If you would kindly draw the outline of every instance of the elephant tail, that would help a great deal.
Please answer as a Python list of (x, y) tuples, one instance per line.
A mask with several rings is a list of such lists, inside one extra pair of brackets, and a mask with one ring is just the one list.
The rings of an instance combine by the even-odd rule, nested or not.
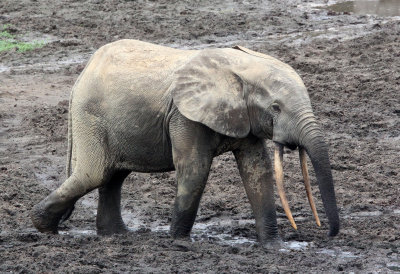
[[(68, 140), (67, 156), (66, 171), (66, 179), (68, 179), (72, 174), (72, 162), (73, 144), (72, 123), (72, 111), (71, 113), (72, 105), (72, 100), (74, 91), (76, 84), (75, 84), (71, 92), (70, 98), (69, 100), (68, 121), (68, 136), (67, 134)], [(72, 206), (68, 208), (61, 218), (59, 222), (59, 224), (61, 224), (67, 220), (71, 215), (75, 207), (72, 204)]]
[(71, 176), (72, 172), (72, 152), (73, 148), (72, 123), (72, 119), (71, 108), (72, 105), (73, 89), (70, 96), (69, 104), (68, 119), (68, 143), (67, 154), (66, 173), (66, 178), (68, 178)]

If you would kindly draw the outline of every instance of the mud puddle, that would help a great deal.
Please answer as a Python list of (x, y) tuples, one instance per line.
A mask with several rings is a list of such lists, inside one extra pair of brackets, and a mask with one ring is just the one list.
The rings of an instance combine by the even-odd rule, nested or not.
[(64, 58), (60, 58), (59, 60), (53, 60), (46, 62), (35, 62), (31, 64), (16, 65), (12, 66), (0, 65), (0, 73), (4, 73), (12, 71), (16, 72), (33, 71), (38, 71), (51, 72), (53, 73), (63, 68), (68, 67), (72, 65), (77, 65), (85, 63), (89, 58), (92, 53), (87, 53), (89, 54), (84, 54), (70, 55)]
[[(258, 245), (257, 240), (242, 236), (233, 236), (228, 233), (217, 233), (212, 227), (217, 226), (221, 226), (221, 221), (211, 221), (213, 222), (199, 223), (193, 227), (191, 239), (192, 242), (200, 242), (206, 240), (211, 241), (218, 245), (225, 246), (239, 247), (242, 246), (253, 246)], [(315, 251), (318, 254), (341, 259), (352, 259), (362, 257), (349, 251), (342, 250), (342, 248), (336, 247), (332, 249), (328, 248), (316, 248), (314, 242), (298, 241), (294, 240), (292, 241), (288, 241), (282, 242), (278, 251), (281, 253), (300, 252), (304, 252), (311, 249)], [(67, 231), (60, 231), (60, 235), (67, 235), (76, 237), (97, 236), (96, 231), (92, 229), (71, 229)], [(160, 232), (169, 233), (169, 226), (153, 226), (151, 229), (152, 232)], [(234, 223), (248, 224), (253, 222), (250, 220), (236, 220), (229, 222), (227, 219), (222, 222), (226, 225)], [(136, 220), (137, 226), (129, 228), (131, 232), (136, 232), (143, 229), (144, 225), (138, 220)]]
[(348, 251), (344, 251), (339, 248), (334, 248), (336, 249), (321, 249), (318, 251), (316, 251), (316, 253), (326, 255), (343, 259), (350, 259), (362, 257), (360, 255), (356, 255), (353, 253)]
[(348, 1), (334, 4), (325, 8), (333, 12), (346, 13), (365, 14), (382, 16), (386, 17), (390, 16), (400, 16), (400, 1), (396, 0), (360, 0), (356, 1)]
[[(191, 242), (211, 241), (221, 245), (238, 246), (244, 245), (249, 246), (258, 245), (257, 239), (249, 237), (246, 235), (240, 235), (242, 230), (246, 230), (250, 226), (254, 226), (254, 220), (248, 219), (237, 220), (228, 218), (223, 218), (219, 217), (206, 222), (197, 222), (193, 227), (191, 237)], [(293, 240), (283, 242), (279, 251), (283, 253), (297, 251), (304, 251), (313, 249), (316, 253), (342, 259), (353, 259), (361, 256), (349, 251), (343, 250), (339, 247), (329, 248), (316, 248), (314, 242), (299, 241)], [(134, 214), (130, 211), (124, 210), (122, 214), (124, 220), (131, 232), (136, 232), (145, 230), (157, 233), (158, 232), (169, 233), (170, 225), (160, 225), (160, 222), (147, 223), (140, 218), (140, 213)], [(400, 209), (396, 208), (395, 209), (383, 212), (378, 210), (372, 211), (365, 211), (355, 212), (341, 216), (345, 219), (374, 219), (386, 214), (396, 216), (400, 214)], [(95, 229), (88, 228), (84, 229), (70, 228), (70, 229), (58, 232), (62, 235), (81, 236), (93, 236), (97, 235)], [(82, 205), (86, 207), (95, 215), (96, 213), (94, 197), (83, 199)], [(238, 227), (239, 235), (233, 235), (231, 229)], [(301, 220), (300, 216), (296, 221)]]

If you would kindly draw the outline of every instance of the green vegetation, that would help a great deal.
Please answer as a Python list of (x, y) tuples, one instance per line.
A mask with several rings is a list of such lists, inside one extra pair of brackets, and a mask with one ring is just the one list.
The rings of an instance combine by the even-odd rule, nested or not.
[(3, 51), (10, 50), (15, 48), (17, 51), (22, 52), (23, 52), (43, 47), (45, 43), (43, 42), (18, 42), (10, 40), (5, 40), (7, 41), (0, 40), (0, 52)]
[(10, 33), (6, 31), (2, 31), (1, 33), (0, 31), (0, 38), (4, 38), (2, 37), (7, 38), (13, 39), (14, 37), (14, 36), (10, 34)]
[(7, 30), (12, 26), (8, 24), (4, 24), (6, 25), (0, 26), (0, 52), (15, 49), (20, 52), (23, 52), (43, 47), (45, 43), (43, 42), (34, 41), (30, 42), (26, 42), (18, 41), (18, 39)]

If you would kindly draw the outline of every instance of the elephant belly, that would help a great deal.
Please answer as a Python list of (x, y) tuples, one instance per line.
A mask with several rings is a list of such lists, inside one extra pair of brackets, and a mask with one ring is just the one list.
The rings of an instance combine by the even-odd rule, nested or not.
[(165, 148), (163, 146), (159, 146), (143, 144), (138, 144), (137, 142), (133, 142), (131, 146), (122, 147), (123, 151), (119, 156), (117, 160), (116, 167), (118, 169), (124, 169), (136, 172), (163, 172), (175, 170), (174, 169), (171, 151), (165, 151)]
[(139, 111), (135, 116), (128, 119), (122, 119), (122, 122), (114, 122), (109, 132), (110, 140), (110, 151), (115, 154), (113, 158), (115, 159), (117, 168), (122, 169), (126, 169), (138, 172), (161, 172), (174, 170), (172, 155), (172, 151), (168, 135), (166, 131), (162, 117), (158, 117), (147, 113), (142, 115)]

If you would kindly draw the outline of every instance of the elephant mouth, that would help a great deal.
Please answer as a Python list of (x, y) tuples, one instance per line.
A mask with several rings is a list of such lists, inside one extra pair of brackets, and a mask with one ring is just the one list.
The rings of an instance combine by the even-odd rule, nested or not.
[[(297, 226), (294, 220), (286, 197), (284, 185), (283, 180), (283, 147), (285, 146), (279, 143), (275, 142), (274, 157), (274, 167), (276, 180), (277, 190), (285, 213), (291, 224), (293, 228), (297, 230)], [(308, 200), (317, 224), (318, 226), (322, 226), (321, 225), (316, 209), (311, 190), (311, 186), (308, 171), (305, 148), (299, 147), (299, 155), (302, 172), (303, 178)], [(298, 146), (291, 146), (285, 145), (290, 149), (294, 150)]]

